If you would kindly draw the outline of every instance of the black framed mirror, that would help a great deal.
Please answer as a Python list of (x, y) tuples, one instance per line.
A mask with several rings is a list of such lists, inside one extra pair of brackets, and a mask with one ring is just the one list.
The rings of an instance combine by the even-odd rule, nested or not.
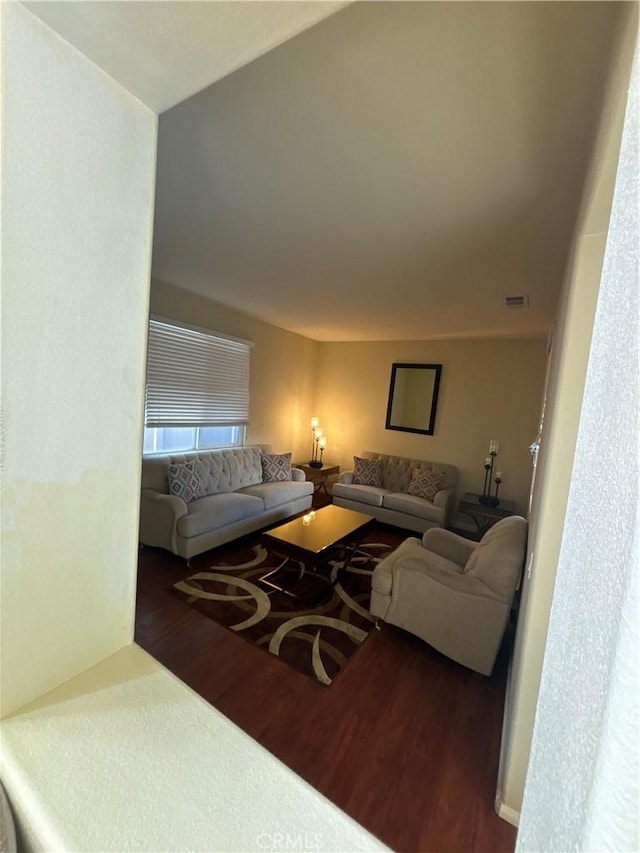
[(430, 435), (434, 434), (436, 412), (442, 364), (393, 363), (392, 368), (386, 422), (387, 429)]

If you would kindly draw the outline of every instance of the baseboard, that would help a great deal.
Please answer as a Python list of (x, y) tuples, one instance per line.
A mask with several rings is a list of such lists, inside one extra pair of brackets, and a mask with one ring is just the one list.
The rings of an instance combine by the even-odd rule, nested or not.
[(518, 829), (520, 818), (520, 812), (504, 804), (499, 793), (495, 800), (495, 810), (499, 817)]

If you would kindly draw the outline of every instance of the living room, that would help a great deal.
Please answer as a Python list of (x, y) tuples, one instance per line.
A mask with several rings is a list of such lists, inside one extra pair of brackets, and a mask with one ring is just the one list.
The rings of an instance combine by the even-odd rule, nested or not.
[[(43, 287), (23, 290), (20, 299), (43, 339), (36, 347), (33, 333), (11, 342), (20, 356), (12, 365), (34, 397), (68, 427), (71, 440), (47, 439), (58, 510), (47, 519), (41, 503), (52, 487), (33, 469), (9, 467), (9, 500), (19, 529), (29, 530), (30, 542), (20, 540), (22, 577), (11, 576), (11, 607), (5, 610), (5, 629), (19, 638), (14, 662), (4, 667), (4, 710), (8, 715), (130, 644), (138, 482), (130, 474), (138, 465), (144, 330), (148, 313), (147, 292), (138, 286), (148, 266), (149, 188), (153, 179), (153, 156), (138, 152), (126, 161), (127, 189), (120, 180), (106, 206), (98, 256), (90, 247), (77, 269), (70, 261), (78, 247), (82, 221), (60, 227), (51, 246), (68, 245), (56, 274), (65, 282), (71, 303), (80, 306), (85, 323), (81, 336), (65, 308), (47, 300), (29, 301), (31, 293), (44, 294), (58, 250), (43, 252), (37, 278)], [(320, 415), (328, 434), (327, 457), (346, 468), (354, 454), (367, 448), (392, 452), (398, 446), (383, 428), (391, 362), (402, 359), (444, 364), (443, 385), (435, 436), (402, 443), (402, 450), (435, 459), (457, 459), (467, 489), (479, 490), (488, 440), (500, 439), (505, 471), (504, 492), (526, 512), (531, 461), (528, 448), (537, 435), (549, 341), (547, 332), (519, 341), (419, 341), (316, 341), (181, 289), (184, 282), (164, 283), (159, 275), (150, 292), (151, 311), (204, 326), (208, 315), (215, 330), (249, 338), (255, 343), (251, 384), (252, 420), (248, 440), (271, 443), (304, 459), (309, 453), (309, 415)], [(564, 422), (550, 431), (538, 495), (558, 487), (559, 506), (539, 506), (536, 557), (553, 555), (559, 546), (558, 522), (550, 519), (566, 497), (597, 286), (597, 256), (586, 271), (573, 268), (575, 277), (590, 276), (588, 304), (573, 304), (571, 280), (560, 303), (557, 360), (550, 379), (556, 418)], [(43, 559), (57, 569), (56, 615), (50, 615), (51, 587), (47, 584), (43, 600), (29, 592), (30, 624), (44, 624), (51, 642), (45, 650), (20, 614), (27, 590), (41, 589)], [(68, 47), (49, 51), (40, 28), (18, 17), (11, 31), (25, 41), (22, 57), (37, 56), (47, 70)], [(578, 265), (605, 244), (606, 226), (578, 228)], [(143, 144), (154, 138), (153, 115), (124, 99)], [(24, 459), (37, 435), (27, 428), (18, 437), (10, 423), (6, 448), (12, 464), (17, 450)], [(607, 148), (609, 122), (623, 121), (615, 106), (629, 68), (623, 61), (610, 90), (614, 105), (607, 114), (603, 144)], [(118, 100), (108, 85), (103, 95), (84, 101), (71, 123), (82, 139), (90, 103)], [(69, 197), (50, 172), (37, 178), (50, 189), (52, 219)], [(78, 216), (95, 217), (103, 214), (86, 208), (95, 189), (90, 177), (83, 186)], [(122, 245), (140, 276), (114, 266), (113, 245)], [(68, 61), (74, 72), (60, 86), (74, 89), (73, 74), (94, 74), (74, 55)], [(103, 363), (108, 350), (114, 376), (105, 375), (97, 390), (94, 370)], [(104, 281), (93, 286), (96, 256), (107, 269)], [(121, 175), (122, 161), (111, 162), (102, 147), (103, 167)], [(25, 402), (12, 399), (24, 425), (30, 422)], [(21, 218), (19, 227), (38, 244), (40, 225), (31, 231)], [(20, 713), (6, 729), (19, 741)], [(101, 439), (99, 452), (85, 437), (97, 429)], [(531, 731), (531, 720), (515, 715), (516, 743), (518, 724)], [(503, 403), (515, 395), (522, 410), (510, 411)], [(49, 366), (32, 358), (45, 350), (51, 356)], [(548, 613), (551, 594), (547, 589), (539, 606)], [(87, 152), (88, 176), (100, 168)], [(66, 367), (65, 396), (56, 393)], [(63, 467), (70, 456), (76, 460), (73, 474)], [(113, 280), (121, 274), (124, 285), (112, 293)], [(76, 513), (79, 523), (69, 526), (60, 522)], [(34, 272), (15, 262), (30, 282)], [(85, 578), (82, 592), (69, 576)], [(50, 792), (57, 809), (66, 810), (59, 797)], [(71, 687), (66, 701), (83, 693)], [(606, 157), (596, 158), (596, 177)], [(95, 697), (101, 690), (99, 678), (92, 689)], [(24, 323), (16, 323), (16, 331), (25, 334)], [(78, 348), (86, 366), (77, 365)], [(112, 134), (113, 150), (122, 143)], [(66, 135), (57, 156), (62, 161)], [(36, 133), (24, 137), (34, 146)], [(537, 661), (525, 655), (525, 667)], [(39, 66), (32, 79), (43, 78)]]
[[(150, 294), (150, 313), (252, 341), (250, 380), (251, 419), (246, 432), (246, 444), (270, 444), (276, 452), (292, 451), (294, 461), (307, 462), (311, 454), (310, 416), (319, 416), (327, 441), (323, 459), (348, 471), (353, 465), (353, 456), (369, 450), (456, 464), (461, 474), (459, 497), (466, 492), (482, 492), (485, 460), (491, 438), (500, 441), (499, 459), (504, 477), (502, 496), (515, 502), (518, 513), (527, 514), (532, 468), (529, 446), (536, 437), (541, 410), (547, 358), (547, 336), (519, 339), (335, 342), (319, 342), (291, 333), (220, 303), (153, 279)], [(384, 429), (393, 362), (442, 363), (443, 367), (437, 410), (435, 435), (427, 436)]]

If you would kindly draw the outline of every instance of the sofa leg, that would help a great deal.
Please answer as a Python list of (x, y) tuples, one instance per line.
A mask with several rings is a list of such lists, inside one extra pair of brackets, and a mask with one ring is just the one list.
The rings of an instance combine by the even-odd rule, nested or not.
[(192, 567), (191, 562), (191, 558), (186, 558), (185, 560), (186, 568), (190, 571)]
[(375, 619), (374, 626), (377, 631), (381, 631), (383, 622), (379, 619)]

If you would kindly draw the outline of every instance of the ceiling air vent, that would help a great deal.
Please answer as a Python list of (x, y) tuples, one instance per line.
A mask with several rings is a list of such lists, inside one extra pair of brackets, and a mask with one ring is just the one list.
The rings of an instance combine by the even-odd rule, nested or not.
[(529, 307), (529, 296), (506, 296), (504, 300), (506, 308), (511, 309), (520, 309)]

